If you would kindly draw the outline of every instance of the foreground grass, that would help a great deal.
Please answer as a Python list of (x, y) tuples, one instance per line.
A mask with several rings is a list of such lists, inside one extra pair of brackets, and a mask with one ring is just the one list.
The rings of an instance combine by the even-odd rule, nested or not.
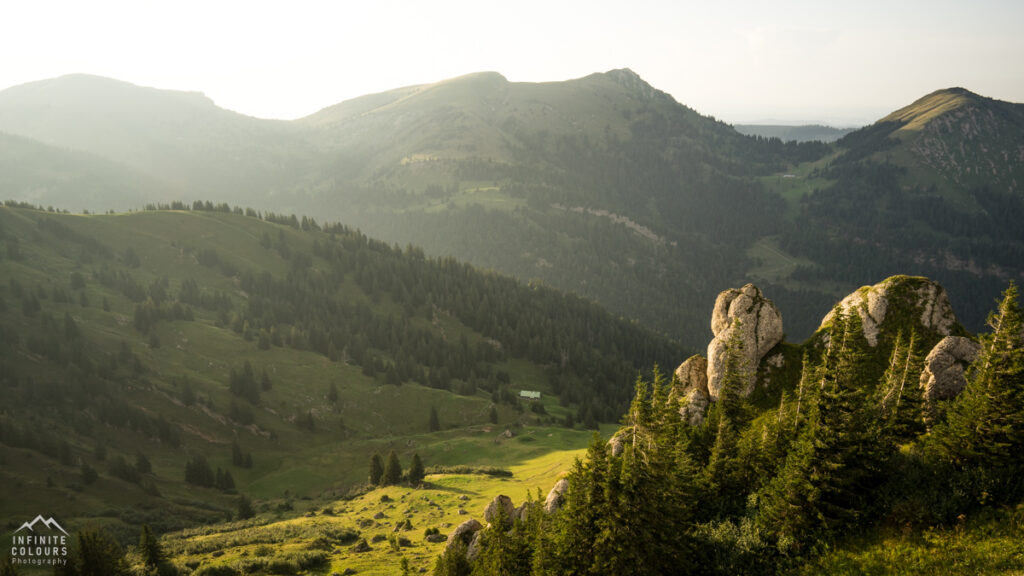
[[(459, 524), (470, 518), (482, 519), (484, 507), (498, 494), (509, 495), (517, 505), (540, 491), (544, 494), (585, 450), (576, 448), (551, 452), (510, 467), (511, 477), (459, 474), (436, 474), (428, 476), (423, 487), (415, 489), (403, 486), (382, 487), (350, 500), (320, 501), (301, 501), (285, 513), (269, 511), (254, 519), (193, 529), (165, 536), (164, 547), (175, 563), (201, 572), (207, 566), (230, 566), (240, 573), (289, 574), (319, 574), (344, 573), (348, 568), (362, 575), (392, 575), (401, 573), (400, 562), (406, 557), (414, 573), (422, 569), (430, 570), (446, 543), (425, 540), (425, 530), (435, 528), (446, 536)], [(369, 550), (356, 551), (364, 540)]]
[(807, 564), (795, 573), (808, 576), (821, 574), (840, 575), (858, 575), (945, 576), (957, 574), (984, 575), (1024, 575), (1024, 504), (1013, 510), (988, 511), (951, 528), (933, 528), (918, 532), (898, 533), (884, 532), (848, 543)]

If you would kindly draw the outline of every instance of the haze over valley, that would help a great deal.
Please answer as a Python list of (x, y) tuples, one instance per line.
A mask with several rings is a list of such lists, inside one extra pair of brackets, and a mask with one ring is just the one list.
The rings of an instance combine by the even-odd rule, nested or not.
[(516, 5), (495, 13), (468, 2), (263, 5), (185, 2), (170, 8), (124, 4), (18, 6), (0, 26), (0, 49), (19, 56), (0, 72), (0, 418), (0, 574), (173, 576), (316, 575), (552, 576), (570, 574), (1018, 574), (1024, 565), (1024, 324), (1018, 288), (1024, 273), (1024, 84), (1012, 56), (1023, 52), (1017, 6), (998, 2), (841, 6), (743, 3), (738, 9), (682, 3)]

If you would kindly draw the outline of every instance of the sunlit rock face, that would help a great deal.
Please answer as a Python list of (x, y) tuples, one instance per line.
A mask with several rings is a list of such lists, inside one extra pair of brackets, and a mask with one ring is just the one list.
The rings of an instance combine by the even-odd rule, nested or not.
[(782, 315), (772, 301), (764, 297), (759, 288), (750, 283), (741, 288), (723, 291), (716, 299), (712, 317), (711, 326), (714, 337), (708, 348), (707, 388), (711, 401), (718, 398), (724, 373), (726, 346), (734, 330), (739, 330), (744, 352), (748, 382), (741, 395), (748, 396), (753, 390), (759, 361), (784, 338)]
[[(872, 347), (877, 346), (880, 329), (885, 320), (894, 313), (905, 315), (907, 320), (915, 321), (920, 328), (944, 336), (950, 335), (956, 325), (957, 321), (945, 289), (936, 282), (923, 277), (893, 276), (873, 286), (865, 286), (845, 297), (838, 305), (845, 313), (857, 312), (861, 319), (865, 338)], [(834, 309), (826, 315), (819, 327), (819, 331), (829, 327), (835, 314)]]

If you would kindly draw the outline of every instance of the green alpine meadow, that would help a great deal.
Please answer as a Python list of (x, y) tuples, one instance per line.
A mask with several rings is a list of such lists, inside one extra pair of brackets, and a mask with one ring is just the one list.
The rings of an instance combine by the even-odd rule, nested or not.
[(352, 98), (296, 120), (263, 120), (224, 109), (200, 93), (151, 88), (79, 73), (0, 90), (0, 576), (43, 574), (70, 576), (412, 575), (440, 576), (942, 574), (1024, 574), (1024, 189), (1024, 107), (959, 88), (939, 88), (863, 127), (728, 123), (690, 109), (627, 68), (556, 82), (513, 82), (497, 72), (476, 73)]

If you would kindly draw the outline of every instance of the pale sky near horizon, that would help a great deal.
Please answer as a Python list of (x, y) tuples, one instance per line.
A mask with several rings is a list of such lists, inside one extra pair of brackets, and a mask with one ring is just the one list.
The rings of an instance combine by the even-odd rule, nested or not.
[(1024, 103), (1024, 3), (1016, 0), (762, 1), (707, 2), (635, 0), (630, 2), (530, 0), (500, 3), (481, 1), (253, 1), (41, 0), (9, 3), (0, 10), (0, 88), (72, 73), (89, 73), (152, 87), (203, 92), (223, 108), (258, 117), (293, 119), (360, 95), (487, 70), (498, 71), (511, 81), (559, 81), (625, 66), (687, 106), (731, 123), (763, 121), (821, 121), (837, 125), (864, 125), (936, 89), (960, 86), (989, 97)]

